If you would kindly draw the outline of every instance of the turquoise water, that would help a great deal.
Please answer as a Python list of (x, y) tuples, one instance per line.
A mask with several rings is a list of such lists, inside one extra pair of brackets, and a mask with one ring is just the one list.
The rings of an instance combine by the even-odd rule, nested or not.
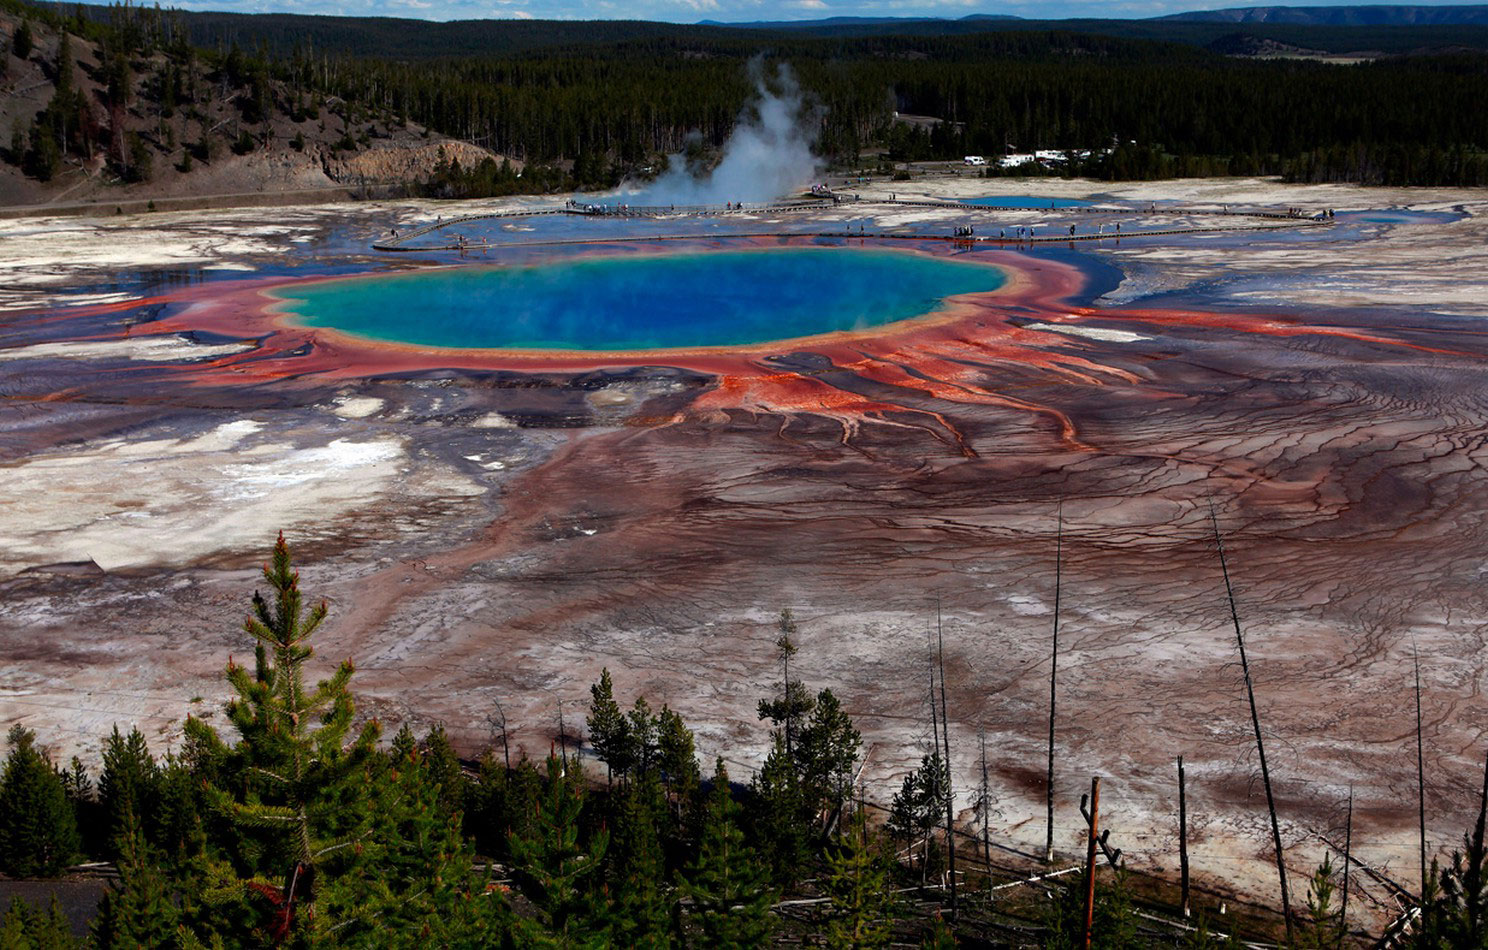
[(1024, 195), (998, 195), (964, 200), (963, 204), (1011, 208), (1025, 208), (1036, 209), (1090, 207), (1093, 202), (1077, 199), (1046, 198)]
[(933, 312), (948, 296), (993, 290), (1004, 284), (1004, 274), (992, 266), (889, 250), (784, 248), (621, 257), (590, 257), (522, 267), (480, 266), (307, 284), (286, 291), (286, 310), (298, 315), (303, 325), (332, 328), (367, 338), (444, 347), (613, 351), (750, 344), (876, 326)]

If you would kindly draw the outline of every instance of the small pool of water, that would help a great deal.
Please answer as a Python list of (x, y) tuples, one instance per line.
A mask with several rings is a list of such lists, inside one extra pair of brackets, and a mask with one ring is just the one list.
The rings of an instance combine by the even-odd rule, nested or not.
[(1366, 224), (1392, 225), (1396, 224), (1447, 223), (1461, 219), (1462, 214), (1453, 212), (1418, 211), (1400, 208), (1392, 208), (1353, 212), (1336, 212), (1337, 220)]
[(1093, 205), (1091, 201), (1076, 199), (1052, 198), (1024, 195), (997, 195), (970, 199), (964, 199), (961, 203), (974, 205), (1013, 208), (1046, 209), (1089, 207)]
[(636, 256), (591, 256), (529, 266), (476, 266), (303, 284), (280, 292), (285, 309), (303, 325), (331, 328), (369, 339), (444, 347), (616, 351), (743, 345), (842, 331), (865, 329), (934, 312), (947, 297), (995, 290), (1005, 282), (1004, 272), (990, 265), (891, 250), (811, 248), (776, 248)]

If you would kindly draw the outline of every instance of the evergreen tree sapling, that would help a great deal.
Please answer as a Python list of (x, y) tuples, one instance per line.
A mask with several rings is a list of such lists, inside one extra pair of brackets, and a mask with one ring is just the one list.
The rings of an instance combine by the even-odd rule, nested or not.
[(827, 854), (827, 871), (821, 888), (830, 899), (832, 916), (827, 925), (825, 937), (826, 946), (839, 950), (864, 950), (886, 946), (890, 943), (894, 900), (890, 885), (892, 864), (869, 835), (864, 809), (855, 810), (847, 825)]
[(334, 932), (344, 939), (372, 923), (391, 898), (373, 861), (380, 858), (370, 792), (379, 726), (371, 721), (350, 739), (355, 707), (348, 685), (354, 670), (349, 659), (311, 690), (305, 686), (306, 666), (314, 652), (307, 642), (328, 613), (324, 602), (306, 611), (282, 532), (263, 575), (272, 599), (255, 592), (245, 630), (256, 642), (253, 671), (229, 660), (226, 677), (237, 694), (225, 710), (239, 740), (226, 748), (212, 727), (194, 716), (186, 721), (187, 737), (203, 747), (224, 749), (224, 780), (205, 789), (210, 806), (228, 821), (232, 832), (225, 848), (231, 859), (215, 863), (217, 879), (210, 904), (217, 912), (203, 921), (209, 931), (231, 936), (247, 923), (269, 940), (317, 943)]
[(603, 948), (611, 946), (609, 926), (599, 892), (601, 871), (609, 834), (601, 829), (586, 842), (581, 837), (580, 817), (583, 806), (583, 774), (569, 774), (552, 753), (547, 760), (546, 788), (528, 834), (510, 836), (509, 847), (523, 890), (538, 912), (535, 917), (519, 917), (513, 921), (513, 936), (519, 948)]
[(1310, 880), (1307, 898), (1307, 916), (1296, 936), (1296, 946), (1302, 950), (1332, 950), (1341, 944), (1343, 933), (1336, 906), (1333, 900), (1337, 887), (1331, 855), (1325, 855), (1324, 860), (1316, 869)]
[(720, 758), (716, 764), (713, 786), (705, 817), (698, 857), (686, 873), (681, 890), (689, 905), (690, 919), (700, 936), (691, 946), (710, 948), (715, 947), (751, 948), (768, 945), (773, 927), (771, 909), (774, 899), (767, 870), (749, 846), (738, 823), (739, 808), (733, 797), (726, 771)]
[(137, 948), (166, 947), (174, 943), (180, 919), (180, 911), (168, 884), (162, 856), (146, 839), (142, 824), (131, 803), (124, 801), (115, 817), (118, 823), (111, 850), (114, 855), (118, 874), (101, 901), (98, 914), (92, 925), (92, 937), (98, 950), (133, 950)]

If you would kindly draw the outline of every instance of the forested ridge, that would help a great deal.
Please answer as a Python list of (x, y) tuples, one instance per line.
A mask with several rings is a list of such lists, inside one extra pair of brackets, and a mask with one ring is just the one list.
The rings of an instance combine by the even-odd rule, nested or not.
[[(511, 745), (504, 707), (492, 705), (490, 742), (477, 762), (461, 762), (442, 726), (417, 736), (406, 724), (386, 743), (380, 722), (358, 714), (350, 658), (330, 667), (317, 660), (311, 642), (329, 607), (307, 601), (282, 535), (248, 605), (243, 632), (253, 660), (226, 664), (231, 699), (219, 709), (194, 696), (180, 746), (157, 758), (137, 728), (99, 736), (102, 762), (55, 762), (36, 733), (15, 724), (0, 775), (0, 874), (33, 879), (55, 877), (83, 858), (109, 862), (118, 870), (84, 940), (73, 938), (61, 910), (15, 899), (0, 917), (0, 947), (15, 948), (384, 947), (765, 947), (781, 941), (826, 947), (1081, 946), (1085, 934), (1087, 878), (1030, 879), (1001, 886), (987, 842), (998, 816), (984, 775), (971, 834), (951, 823), (950, 774), (938, 735), (889, 803), (872, 810), (854, 781), (863, 759), (862, 738), (830, 688), (816, 689), (792, 676), (796, 627), (789, 610), (781, 613), (774, 648), (781, 675), (756, 710), (769, 735), (769, 753), (752, 777), (731, 776), (721, 756), (705, 771), (681, 712), (617, 697), (608, 669), (592, 687), (582, 729), (563, 724), (541, 766)], [(1222, 934), (1211, 928), (1214, 894), (1197, 897), (1197, 929), (1150, 913), (1174, 915), (1149, 886), (1139, 895), (1125, 870), (1096, 871), (1094, 947), (1240, 947), (1240, 928), (1276, 929), (1276, 921), (1231, 913)], [(1483, 816), (1444, 870), (1433, 869), (1413, 947), (1488, 947)], [(1288, 932), (1297, 948), (1345, 946), (1336, 865), (1328, 858), (1306, 884), (1307, 904)], [(929, 718), (936, 729), (935, 675), (931, 663)]]
[[(1472, 51), (1388, 58), (1347, 66), (1302, 60), (1229, 58), (1195, 46), (1059, 30), (978, 31), (967, 35), (880, 35), (836, 37), (623, 23), (563, 34), (568, 40), (503, 53), (412, 59), (349, 55), (305, 41), (284, 52), (284, 43), (194, 48), (183, 13), (115, 7), (105, 22), (95, 10), (66, 16), (16, 0), (3, 0), (5, 10), (91, 38), (104, 51), (110, 76), (139, 76), (135, 90), (122, 89), (116, 97), (190, 109), (192, 97), (228, 83), (250, 88), (236, 99), (249, 132), (271, 112), (300, 114), (323, 103), (363, 116), (417, 124), (552, 171), (526, 180), (463, 168), (445, 182), (449, 194), (603, 186), (652, 166), (700, 132), (703, 146), (720, 146), (755, 91), (746, 64), (759, 55), (792, 66), (812, 104), (822, 156), (840, 168), (1018, 150), (1068, 149), (1092, 152), (1058, 171), (1107, 179), (1211, 175), (1281, 175), (1293, 180), (1427, 185), (1488, 183), (1488, 53)], [(931, 128), (894, 122), (896, 112), (936, 117), (942, 123)], [(100, 109), (117, 108), (111, 78)], [(505, 28), (520, 36), (529, 23)]]

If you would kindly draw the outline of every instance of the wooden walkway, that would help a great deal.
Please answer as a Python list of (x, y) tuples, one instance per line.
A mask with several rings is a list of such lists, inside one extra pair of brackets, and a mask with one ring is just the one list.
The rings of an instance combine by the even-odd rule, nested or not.
[(440, 220), (373, 242), (372, 249), (387, 252), (417, 252), (459, 250), (485, 250), (521, 247), (709, 239), (721, 235), (650, 235), (621, 238), (583, 238), (503, 244), (470, 241), (412, 246), (408, 243), (445, 228), (473, 222), (560, 215), (651, 220), (790, 213), (841, 209), (845, 206), (899, 206), (978, 213), (1037, 212), (1041, 213), (1133, 216), (1154, 214), (1235, 219), (1260, 219), (1263, 223), (1233, 223), (1123, 232), (1099, 230), (1085, 233), (987, 237), (978, 234), (965, 236), (879, 231), (826, 230), (806, 232), (766, 231), (729, 234), (728, 238), (818, 238), (839, 239), (934, 240), (975, 245), (1017, 246), (1085, 241), (1117, 241), (1125, 239), (1225, 232), (1260, 231), (1329, 226), (1332, 221), (1288, 211), (1208, 209), (1060, 208), (1036, 208), (971, 204), (963, 202), (881, 198), (866, 200), (843, 198), (835, 203), (824, 200), (779, 202), (730, 206), (646, 206), (583, 204), (569, 204), (559, 207), (472, 214)]

